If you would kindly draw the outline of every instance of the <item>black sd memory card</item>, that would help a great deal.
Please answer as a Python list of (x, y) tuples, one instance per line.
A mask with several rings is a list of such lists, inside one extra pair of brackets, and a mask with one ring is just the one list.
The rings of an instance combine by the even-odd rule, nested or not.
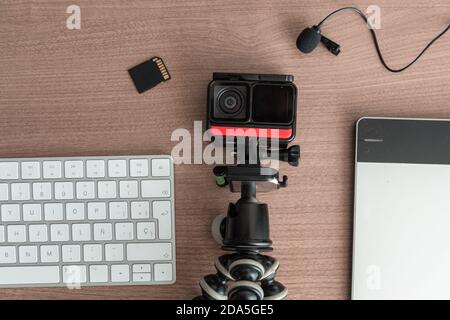
[(154, 87), (158, 84), (162, 82), (172, 79), (162, 59), (158, 57), (155, 57), (128, 70), (131, 77), (138, 92), (142, 93)]

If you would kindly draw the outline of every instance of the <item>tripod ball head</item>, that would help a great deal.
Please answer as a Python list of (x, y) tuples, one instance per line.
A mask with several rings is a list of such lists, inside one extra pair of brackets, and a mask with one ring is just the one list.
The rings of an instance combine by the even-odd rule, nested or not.
[(241, 197), (236, 204), (232, 203), (229, 204), (228, 215), (225, 221), (225, 229), (223, 243), (223, 249), (228, 250), (270, 251), (272, 250), (271, 246), (272, 242), (269, 237), (269, 216), (267, 204), (259, 202), (256, 198), (256, 186), (255, 182), (242, 182), (241, 189)]

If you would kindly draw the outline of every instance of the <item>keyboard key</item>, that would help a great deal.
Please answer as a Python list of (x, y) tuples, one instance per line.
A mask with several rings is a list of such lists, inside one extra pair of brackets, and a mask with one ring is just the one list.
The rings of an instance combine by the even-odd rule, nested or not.
[(111, 199), (116, 198), (117, 194), (117, 183), (114, 181), (99, 181), (98, 184), (98, 195), (99, 199)]
[(0, 206), (1, 212), (1, 218), (2, 222), (13, 222), (20, 221), (20, 206), (17, 204), (6, 204)]
[(83, 161), (65, 161), (65, 177), (68, 178), (83, 178), (84, 174)]
[(80, 262), (81, 260), (81, 253), (80, 246), (78, 245), (63, 245), (62, 248), (62, 261), (65, 262)]
[(57, 245), (42, 245), (40, 248), (41, 257), (41, 261), (44, 263), (56, 263), (60, 261), (59, 246)]
[(141, 193), (143, 198), (153, 198), (170, 197), (170, 180), (144, 180), (142, 181), (141, 182)]
[(15, 183), (11, 184), (11, 199), (14, 201), (19, 201), (30, 200), (30, 184), (26, 183)]
[(116, 240), (133, 240), (134, 237), (132, 236), (134, 235), (133, 230), (133, 223), (116, 223), (115, 226), (115, 234)]
[(111, 278), (112, 282), (129, 282), (129, 266), (127, 265), (111, 265)]
[(44, 219), (47, 221), (59, 221), (63, 220), (63, 204), (61, 203), (45, 203), (44, 206)]
[(16, 162), (0, 162), (0, 180), (13, 180), (18, 179), (19, 175), (19, 164)]
[(170, 176), (170, 160), (168, 159), (152, 159), (152, 173), (151, 171), (152, 176), (158, 177), (165, 176)]
[(42, 224), (40, 225), (29, 225), (28, 229), (29, 241), (32, 242), (47, 242), (48, 240), (48, 229), (47, 225)]
[(106, 211), (106, 203), (102, 202), (92, 202), (88, 203), (88, 219), (91, 220), (99, 220), (106, 219), (107, 216)]
[(98, 223), (94, 224), (94, 240), (97, 241), (105, 241), (112, 240), (112, 224), (108, 223)]
[(86, 181), (84, 182), (77, 182), (76, 185), (76, 191), (77, 199), (94, 199), (95, 197), (95, 183), (91, 181)]
[(69, 220), (84, 220), (85, 218), (85, 204), (83, 203), (66, 203), (66, 219)]
[(119, 195), (120, 193), (120, 198), (137, 198), (138, 196), (138, 181), (126, 180), (124, 181), (120, 181), (119, 188), (120, 190)]
[(40, 163), (36, 161), (32, 161), (34, 162), (23, 162), (21, 163), (21, 167), (22, 179), (40, 179), (41, 175), (40, 170)]
[(108, 163), (108, 173), (109, 177), (126, 177), (127, 175), (127, 170), (126, 166), (127, 162), (126, 160), (109, 160)]
[(0, 243), (2, 243), (6, 241), (5, 236), (5, 226), (1, 225), (0, 226)]
[(43, 164), (43, 177), (46, 179), (57, 179), (62, 177), (62, 165), (61, 161), (44, 161)]
[(151, 265), (149, 264), (134, 264), (133, 267), (133, 273), (151, 273)]
[[(0, 246), (0, 264), (15, 263), (16, 263), (16, 247), (14, 246)], [(1, 279), (1, 275), (0, 277)]]
[(130, 176), (133, 177), (148, 177), (149, 173), (149, 163), (147, 159), (134, 159), (130, 160)]
[(9, 200), (9, 189), (8, 184), (2, 183), (0, 185), (0, 201), (5, 201)]
[(91, 225), (89, 224), (72, 224), (72, 240), (75, 241), (90, 241), (91, 239)]
[(133, 273), (133, 282), (147, 282), (151, 281), (151, 273)]
[(106, 265), (91, 265), (89, 268), (89, 281), (95, 283), (103, 283), (108, 282), (108, 266)]
[(106, 261), (123, 261), (124, 257), (124, 251), (123, 244), (106, 244), (105, 247), (105, 257)]
[(86, 162), (87, 177), (89, 178), (101, 178), (105, 177), (105, 161), (103, 160), (89, 160), (87, 161)]
[(52, 224), (51, 226), (50, 224), (51, 241), (60, 242), (69, 240), (69, 225), (67, 224)]
[(22, 263), (37, 263), (38, 261), (37, 250), (37, 246), (20, 246), (19, 249), (19, 262)]
[(69, 200), (74, 198), (74, 184), (71, 182), (56, 182), (54, 186), (55, 190), (55, 199), (58, 200)]
[(154, 275), (155, 281), (162, 281), (160, 282), (168, 281), (172, 281), (172, 268), (173, 270), (172, 264), (168, 263), (164, 263), (160, 264), (159, 263), (154, 265)]
[(24, 204), (22, 208), (23, 218), (24, 221), (41, 221), (42, 219), (42, 209), (41, 204)]
[(102, 245), (100, 244), (88, 244), (83, 246), (83, 253), (84, 261), (89, 262), (95, 262), (102, 261)]
[(52, 188), (51, 183), (33, 183), (33, 199), (36, 200), (51, 200), (52, 198)]
[(86, 278), (87, 267), (84, 265), (68, 265), (62, 267), (63, 281), (68, 287), (72, 286), (76, 287), (80, 284), (86, 282)]
[(9, 243), (17, 243), (26, 242), (27, 238), (26, 231), (26, 226), (24, 225), (9, 225), (7, 228), (7, 239)]
[(147, 219), (150, 217), (149, 208), (149, 202), (147, 201), (133, 201), (135, 202), (131, 202), (131, 215), (132, 219)]
[(171, 230), (172, 230), (171, 205), (170, 201), (154, 201), (152, 204), (152, 208), (153, 218), (158, 219), (158, 239), (171, 239), (172, 235)]
[(58, 284), (60, 281), (60, 270), (59, 266), (23, 266), (19, 267), (0, 267), (0, 284), (5, 285), (21, 285), (44, 284)]
[(132, 261), (141, 261), (164, 260), (171, 260), (172, 256), (172, 243), (129, 243), (127, 246), (127, 260)]
[(137, 239), (142, 240), (146, 240), (155, 239), (155, 233), (156, 235), (155, 228), (155, 223), (153, 222), (140, 222), (138, 223), (137, 224)]
[(128, 204), (125, 202), (111, 202), (110, 201), (109, 206), (110, 219), (115, 219), (113, 220), (122, 219), (127, 219), (128, 217)]

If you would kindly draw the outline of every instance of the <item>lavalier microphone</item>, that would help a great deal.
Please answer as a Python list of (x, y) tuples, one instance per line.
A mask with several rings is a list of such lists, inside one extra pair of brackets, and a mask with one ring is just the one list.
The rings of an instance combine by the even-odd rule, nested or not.
[[(335, 14), (341, 11), (348, 10), (355, 12), (362, 17), (366, 24), (368, 24), (368, 19), (362, 11), (355, 7), (345, 7), (334, 11), (327, 16), (318, 24), (304, 29), (299, 35), (296, 42), (297, 47), (301, 52), (306, 54), (311, 52), (321, 43), (332, 53), (337, 56), (340, 52), (340, 45), (321, 34), (321, 27), (325, 21)], [(372, 37), (379, 59), (384, 67), (391, 72), (400, 72), (408, 68), (418, 60), (431, 45), (448, 31), (450, 27), (450, 24), (445, 29), (432, 40), (425, 47), (416, 57), (414, 60), (407, 65), (399, 69), (390, 68), (386, 63), (381, 53), (375, 31), (373, 28), (369, 27)]]
[(340, 52), (340, 45), (322, 35), (318, 26), (313, 26), (303, 30), (297, 39), (297, 47), (301, 52), (305, 53), (309, 53), (313, 51), (317, 46), (320, 43), (324, 44), (329, 51), (335, 55), (338, 55)]

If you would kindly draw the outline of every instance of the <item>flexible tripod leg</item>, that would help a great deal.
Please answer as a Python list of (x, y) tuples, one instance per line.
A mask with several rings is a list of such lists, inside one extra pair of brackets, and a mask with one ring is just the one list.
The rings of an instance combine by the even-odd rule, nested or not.
[(279, 266), (277, 260), (272, 257), (254, 253), (234, 253), (221, 256), (215, 262), (215, 267), (218, 273), (208, 275), (202, 278), (199, 283), (202, 291), (202, 295), (194, 299), (225, 300), (261, 300), (266, 299), (279, 300), (284, 299), (287, 295), (287, 289), (280, 283), (274, 280)]

